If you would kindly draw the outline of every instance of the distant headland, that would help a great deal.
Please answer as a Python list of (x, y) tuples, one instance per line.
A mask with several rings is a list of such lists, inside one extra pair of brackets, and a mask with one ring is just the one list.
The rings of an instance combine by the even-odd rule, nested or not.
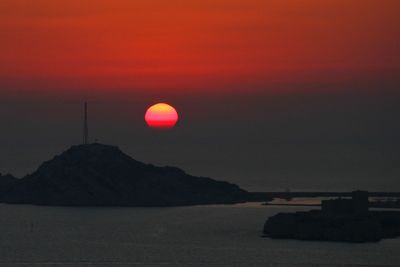
[(9, 203), (19, 203), (45, 205), (92, 206), (168, 206), (210, 204), (223, 204), (244, 202), (249, 199), (249, 193), (233, 184), (208, 178), (192, 176), (175, 167), (158, 167), (137, 161), (125, 154), (117, 147), (95, 143), (73, 146), (65, 152), (42, 164), (35, 172), (19, 180), (10, 175), (0, 176), (0, 202)]
[(396, 211), (369, 211), (368, 191), (353, 191), (351, 199), (342, 199), (322, 200), (321, 210), (313, 210), (305, 212), (287, 213), (280, 213), (269, 218), (265, 223), (263, 232), (265, 236), (273, 238), (283, 238), (305, 240), (352, 242), (369, 242), (378, 241), (384, 238), (391, 238), (400, 236), (400, 212)]

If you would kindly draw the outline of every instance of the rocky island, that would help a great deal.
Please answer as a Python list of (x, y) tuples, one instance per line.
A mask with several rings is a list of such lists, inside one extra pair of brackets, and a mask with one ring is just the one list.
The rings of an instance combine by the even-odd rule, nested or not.
[(11, 176), (0, 176), (0, 201), (7, 203), (21, 203), (43, 205), (96, 206), (172, 206), (183, 205), (236, 203), (243, 202), (248, 198), (249, 193), (241, 189), (237, 185), (208, 178), (192, 176), (175, 167), (159, 167), (137, 161), (125, 154), (117, 147), (95, 143), (73, 146), (63, 153), (44, 163), (34, 172), (21, 179), (16, 179)]
[(313, 210), (304, 212), (286, 213), (280, 213), (269, 218), (265, 223), (263, 232), (265, 237), (288, 239), (327, 241), (349, 242), (373, 242), (378, 241), (384, 238), (392, 238), (400, 236), (400, 212), (396, 211), (379, 211), (381, 210), (369, 211), (368, 192), (362, 191), (353, 191), (351, 199), (342, 199), (326, 200), (322, 201), (321, 210)]

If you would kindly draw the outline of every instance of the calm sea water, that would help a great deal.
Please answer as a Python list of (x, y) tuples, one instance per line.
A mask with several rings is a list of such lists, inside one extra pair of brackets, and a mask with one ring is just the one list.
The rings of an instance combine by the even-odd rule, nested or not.
[(263, 225), (267, 217), (282, 211), (292, 211), (307, 208), (263, 206), (256, 203), (250, 204), (165, 208), (83, 208), (61, 207), (43, 207), (23, 205), (0, 205), (0, 266), (277, 266), (291, 266), (296, 267), (315, 266), (400, 266), (400, 239), (389, 239), (378, 243), (355, 244), (283, 240), (273, 240), (260, 237)]

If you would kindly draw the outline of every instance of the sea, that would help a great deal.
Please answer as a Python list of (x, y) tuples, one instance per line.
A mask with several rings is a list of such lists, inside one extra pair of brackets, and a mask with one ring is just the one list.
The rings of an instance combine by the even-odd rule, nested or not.
[(388, 239), (375, 243), (352, 244), (346, 243), (286, 240), (278, 240), (262, 237), (262, 229), (266, 219), (279, 212), (291, 212), (301, 210), (308, 210), (316, 207), (265, 206), (260, 203), (245, 203), (233, 205), (216, 205), (158, 208), (100, 207), (55, 207), (0, 204), (0, 266), (159, 266), (265, 266), (312, 267), (355, 266), (396, 267), (400, 266), (400, 238)]

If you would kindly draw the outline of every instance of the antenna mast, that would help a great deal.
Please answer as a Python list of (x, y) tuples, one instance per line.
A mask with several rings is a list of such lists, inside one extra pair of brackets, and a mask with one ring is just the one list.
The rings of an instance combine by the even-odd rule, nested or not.
[(84, 118), (83, 135), (83, 144), (88, 144), (88, 124), (87, 107), (87, 101), (85, 101), (84, 104)]

